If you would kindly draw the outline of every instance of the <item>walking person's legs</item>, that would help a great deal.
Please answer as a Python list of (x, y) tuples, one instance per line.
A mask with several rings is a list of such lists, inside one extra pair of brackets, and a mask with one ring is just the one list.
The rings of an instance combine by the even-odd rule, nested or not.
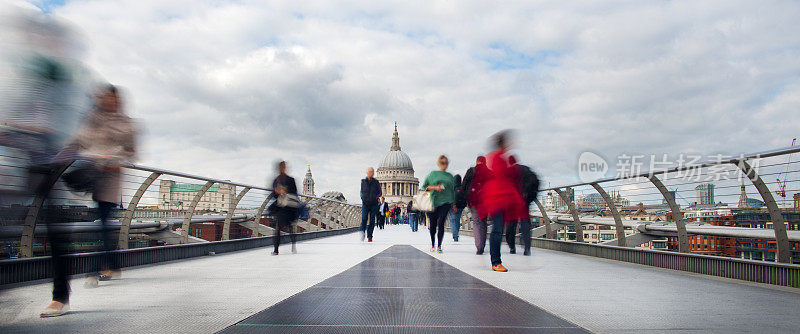
[(100, 261), (96, 266), (93, 271), (88, 274), (84, 286), (88, 288), (97, 287), (99, 281), (105, 281), (111, 279), (112, 276), (118, 273), (119, 267), (114, 256), (110, 252), (113, 250), (111, 246), (112, 245), (111, 234), (108, 223), (112, 211), (116, 204), (111, 202), (97, 201), (97, 212), (101, 225), (100, 240), (101, 244), (99, 248), (100, 254)]
[(273, 255), (277, 255), (278, 254), (281, 237), (280, 233), (281, 227), (281, 222), (280, 218), (276, 218), (276, 223), (274, 228), (273, 241), (274, 248)]
[(515, 242), (516, 236), (516, 222), (513, 222), (504, 228), (506, 229), (505, 234), (506, 241), (510, 249), (510, 254), (515, 254), (516, 252)]
[(486, 228), (486, 224), (485, 220), (481, 220), (479, 216), (476, 208), (470, 207), (471, 216), (473, 221), (473, 230), (474, 240), (476, 248), (476, 254), (480, 255), (484, 253), (487, 232)]
[(451, 220), (451, 228), (454, 240), (454, 241), (458, 242), (460, 233), (461, 223), (461, 219), (463, 211), (463, 209), (456, 209), (456, 213), (452, 213)]
[(291, 224), (287, 224), (288, 232), (290, 237), (291, 243), (291, 250), (292, 254), (297, 252), (296, 247), (296, 241), (295, 224), (293, 223), (289, 223)]
[(378, 206), (376, 205), (369, 205), (371, 206), (366, 206), (365, 209), (367, 210), (368, 216), (367, 237), (368, 241), (372, 241), (374, 229), (375, 227), (377, 217)]
[(523, 255), (528, 256), (530, 255), (531, 241), (531, 222), (529, 218), (524, 220), (520, 221), (519, 227), (521, 235), (521, 239), (523, 247)]
[[(40, 313), (40, 317), (51, 317), (63, 315), (69, 311), (69, 303), (70, 291), (68, 269), (68, 265), (64, 257), (68, 251), (67, 245), (69, 241), (69, 235), (58, 230), (54, 227), (59, 223), (63, 221), (63, 217), (58, 213), (53, 210), (43, 210), (44, 215), (43, 219), (48, 227), (47, 232), (47, 238), (50, 248), (51, 261), (53, 274), (52, 302)], [(50, 191), (56, 179), (54, 168), (47, 166), (33, 166), (29, 172), (29, 178), (39, 185), (34, 190), (34, 194), (38, 197), (43, 199), (43, 208), (49, 200)]]
[(365, 238), (365, 237), (367, 229), (367, 223), (369, 212), (369, 206), (367, 205), (362, 205), (362, 217), (360, 226), (359, 231), (360, 229), (360, 235), (362, 242)]
[[(428, 228), (430, 233), (431, 245), (431, 251), (435, 251), (436, 229), (436, 224), (428, 224)], [(427, 215), (427, 220), (431, 222), (435, 221), (437, 212), (435, 209), (433, 212), (428, 212)]]
[(508, 271), (502, 266), (501, 255), (501, 244), (503, 237), (503, 228), (504, 230), (503, 216), (505, 215), (501, 212), (491, 217), (492, 225), (492, 229), (490, 237), (490, 247), (491, 263), (493, 270), (498, 271)]
[(437, 218), (436, 225), (438, 229), (437, 233), (438, 247), (439, 252), (442, 252), (441, 248), (445, 230), (445, 224), (447, 219), (449, 215), (448, 214), (450, 210), (450, 204), (446, 204), (436, 208), (437, 214)]

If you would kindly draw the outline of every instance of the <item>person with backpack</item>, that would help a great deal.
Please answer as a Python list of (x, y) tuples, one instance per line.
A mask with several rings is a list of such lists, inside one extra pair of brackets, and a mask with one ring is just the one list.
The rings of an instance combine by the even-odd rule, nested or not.
[(518, 208), (513, 221), (509, 225), (506, 230), (506, 241), (510, 248), (510, 253), (515, 255), (516, 251), (515, 243), (516, 231), (517, 225), (521, 234), (521, 239), (523, 246), (523, 254), (530, 257), (531, 237), (531, 221), (529, 209), (531, 204), (536, 198), (539, 187), (538, 176), (527, 166), (518, 164), (514, 156), (510, 156), (509, 161), (512, 166), (516, 171), (515, 174), (517, 178), (516, 182), (519, 187), (520, 192), (523, 196), (525, 200), (525, 205)]
[(482, 156), (477, 156), (475, 167), (470, 167), (465, 174), (459, 194), (461, 198), (456, 200), (464, 202), (470, 211), (473, 225), (473, 233), (476, 250), (476, 255), (480, 255), (484, 254), (487, 232), (486, 219), (481, 219), (478, 212), (479, 198), (479, 194), (481, 187), (480, 177), (477, 175), (481, 173), (486, 174), (486, 159)]
[(461, 217), (464, 209), (466, 205), (465, 203), (460, 203), (459, 198), (461, 192), (462, 180), (460, 175), (456, 174), (454, 177), (456, 202), (453, 205), (449, 215), (451, 230), (454, 242), (458, 242), (459, 238), (459, 234), (461, 226)]
[(480, 178), (481, 183), (480, 199), (478, 210), (481, 218), (490, 218), (492, 222), (492, 229), (490, 237), (490, 249), (492, 270), (505, 273), (509, 270), (503, 266), (500, 253), (504, 227), (519, 217), (519, 213), (525, 204), (517, 182), (518, 178), (516, 169), (512, 167), (509, 161), (510, 155), (509, 151), (512, 145), (511, 130), (505, 130), (493, 135), (492, 140), (496, 150), (486, 155), (488, 173), (481, 173)]

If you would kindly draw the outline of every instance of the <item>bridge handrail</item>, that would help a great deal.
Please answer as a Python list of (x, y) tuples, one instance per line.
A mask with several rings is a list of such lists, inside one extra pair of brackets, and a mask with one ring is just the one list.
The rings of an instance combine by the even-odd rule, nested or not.
[[(678, 240), (678, 251), (684, 253), (690, 252), (689, 237), (683, 215), (675, 199), (658, 176), (665, 174), (729, 164), (735, 165), (752, 183), (758, 191), (766, 207), (773, 226), (774, 239), (777, 245), (776, 261), (783, 263), (792, 263), (792, 251), (786, 225), (782, 213), (769, 189), (756, 170), (749, 164), (748, 160), (781, 156), (800, 152), (800, 146), (791, 146), (766, 151), (744, 154), (735, 157), (713, 161), (705, 161), (701, 163), (654, 170), (636, 174), (602, 178), (593, 181), (576, 183), (541, 189), (540, 192), (555, 191), (563, 201), (567, 203), (576, 231), (576, 241), (584, 242), (584, 234), (581, 219), (574, 203), (569, 199), (565, 189), (583, 186), (591, 186), (600, 194), (614, 219), (616, 228), (617, 242), (622, 246), (626, 246), (625, 226), (615, 204), (604, 190), (601, 184), (616, 181), (643, 178), (647, 178), (657, 189), (672, 213)], [(547, 236), (551, 239), (550, 220), (545, 213), (541, 213), (547, 229)], [(535, 200), (540, 212), (545, 209), (539, 201)]]

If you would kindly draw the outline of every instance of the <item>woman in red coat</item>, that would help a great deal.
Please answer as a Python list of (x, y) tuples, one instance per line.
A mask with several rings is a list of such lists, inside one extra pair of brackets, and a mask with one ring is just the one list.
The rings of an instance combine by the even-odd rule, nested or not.
[(479, 173), (482, 180), (482, 185), (480, 193), (479, 214), (481, 218), (488, 217), (492, 222), (492, 231), (490, 237), (490, 249), (492, 270), (503, 272), (508, 271), (502, 264), (500, 253), (500, 248), (503, 236), (504, 224), (517, 220), (520, 212), (525, 203), (518, 186), (517, 168), (511, 166), (509, 150), (511, 146), (511, 133), (508, 129), (492, 136), (496, 150), (486, 155), (487, 163), (485, 173)]

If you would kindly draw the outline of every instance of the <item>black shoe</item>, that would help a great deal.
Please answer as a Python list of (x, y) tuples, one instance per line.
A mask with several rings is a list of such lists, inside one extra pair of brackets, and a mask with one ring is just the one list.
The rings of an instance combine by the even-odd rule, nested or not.
[(511, 249), (510, 250), (510, 254), (516, 254), (516, 250), (513, 248)]
[(482, 250), (478, 250), (477, 252), (476, 250), (476, 255), (483, 255), (484, 253), (484, 251)]
[(523, 254), (525, 256), (530, 256), (531, 254), (530, 250), (525, 250)]

